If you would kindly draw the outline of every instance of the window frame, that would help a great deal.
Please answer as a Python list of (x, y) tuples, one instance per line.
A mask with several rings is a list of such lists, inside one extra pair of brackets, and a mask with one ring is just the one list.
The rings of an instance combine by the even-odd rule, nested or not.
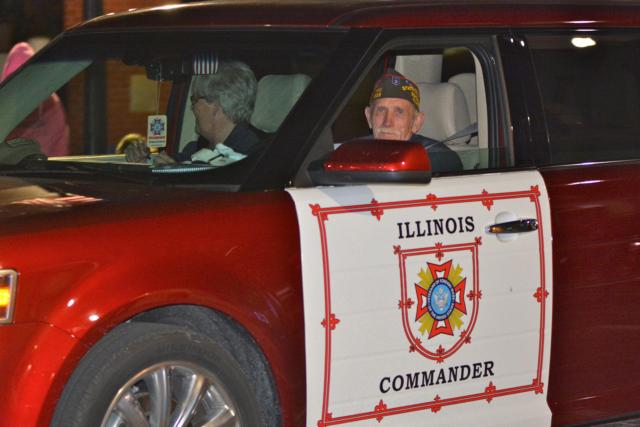
[[(372, 68), (388, 51), (401, 49), (422, 50), (456, 47), (468, 48), (475, 56), (481, 65), (484, 79), (487, 107), (487, 134), (490, 153), (489, 168), (447, 172), (441, 175), (455, 175), (481, 173), (493, 171), (511, 170), (518, 166), (516, 161), (505, 165), (505, 159), (500, 159), (496, 154), (498, 147), (513, 146), (510, 131), (510, 120), (507, 97), (500, 62), (498, 45), (496, 41), (497, 35), (507, 33), (493, 29), (456, 30), (446, 29), (419, 29), (401, 30), (389, 29), (381, 31), (380, 35), (371, 46), (367, 55), (362, 58), (358, 67), (353, 70), (348, 80), (349, 84), (338, 94), (338, 99), (332, 111), (327, 112), (328, 116), (322, 128), (331, 127)], [(312, 159), (306, 159), (299, 167), (304, 167)], [(296, 173), (304, 173), (299, 168)]]

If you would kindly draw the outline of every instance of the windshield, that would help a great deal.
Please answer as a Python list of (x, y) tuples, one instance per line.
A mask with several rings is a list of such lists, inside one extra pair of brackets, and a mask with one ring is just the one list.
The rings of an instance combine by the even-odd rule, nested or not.
[(125, 173), (133, 171), (137, 173), (181, 175), (203, 173), (215, 182), (222, 174), (217, 171), (233, 164), (232, 180), (240, 180), (242, 164), (249, 164), (277, 139), (277, 134), (315, 76), (322, 70), (338, 41), (340, 32), (272, 31), (173, 31), (149, 33), (83, 34), (62, 37), (5, 80), (0, 87), (0, 170), (11, 171), (23, 168), (37, 160), (39, 170), (73, 164), (85, 171), (95, 168)]

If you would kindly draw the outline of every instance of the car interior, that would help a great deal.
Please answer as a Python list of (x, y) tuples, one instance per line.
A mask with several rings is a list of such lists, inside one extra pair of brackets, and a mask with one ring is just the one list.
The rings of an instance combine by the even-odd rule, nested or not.
[(370, 131), (364, 115), (364, 108), (368, 105), (372, 87), (379, 76), (388, 68), (393, 68), (414, 82), (421, 91), (421, 111), (425, 113), (425, 122), (418, 133), (447, 145), (451, 149), (460, 157), (464, 170), (482, 169), (489, 167), (488, 152), (488, 124), (486, 95), (482, 68), (476, 56), (468, 48), (456, 47), (419, 52), (413, 51), (409, 52), (395, 51), (389, 52), (373, 65), (354, 92), (331, 125), (325, 128), (294, 181), (294, 186), (310, 186), (311, 179), (307, 167), (319, 159), (326, 158), (341, 143), (369, 135)]
[[(252, 126), (268, 135), (275, 133), (294, 106), (311, 80), (309, 75), (300, 73), (292, 74), (267, 74), (259, 78), (258, 82), (255, 106), (250, 122)], [(190, 108), (184, 108), (179, 147), (180, 151), (191, 141), (197, 140), (198, 136), (195, 130), (195, 116)]]
[[(458, 154), (462, 161), (464, 170), (483, 168), (488, 166), (486, 156), (480, 156), (481, 152), (487, 153), (487, 112), (482, 70), (476, 57), (468, 49), (461, 48), (445, 50), (440, 54), (414, 55), (400, 55), (396, 57), (396, 70), (413, 80), (421, 91), (421, 109), (425, 114), (425, 123), (418, 133), (444, 143)], [(474, 68), (451, 75), (444, 75), (443, 70), (444, 60), (451, 61), (457, 54), (467, 60), (470, 56)]]
[[(460, 157), (464, 170), (488, 168), (488, 127), (487, 106), (484, 79), (480, 62), (470, 49), (463, 47), (393, 50), (386, 52), (370, 67), (331, 121), (320, 134), (292, 183), (295, 187), (313, 185), (307, 168), (311, 163), (327, 158), (339, 144), (371, 135), (364, 114), (374, 82), (388, 68), (393, 68), (415, 82), (421, 93), (421, 109), (425, 114), (425, 123), (418, 133), (446, 145)], [(125, 161), (124, 156), (114, 151), (118, 140), (133, 133), (145, 134), (144, 127), (148, 114), (168, 114), (170, 126), (178, 125), (177, 144), (172, 144), (179, 152), (190, 142), (198, 139), (195, 129), (195, 118), (189, 104), (189, 97), (175, 98), (175, 88), (190, 85), (196, 75), (210, 73), (207, 63), (215, 56), (194, 54), (178, 61), (138, 58), (109, 59), (104, 62), (109, 74), (109, 100), (107, 107), (107, 115), (118, 119), (110, 121), (107, 131), (108, 146), (106, 152), (75, 151), (71, 156), (53, 159), (61, 160), (119, 163)], [(293, 109), (315, 74), (322, 68), (325, 58), (303, 50), (296, 52), (289, 51), (273, 52), (268, 58), (256, 50), (235, 51), (222, 52), (215, 60), (232, 57), (250, 65), (256, 75), (258, 82), (255, 106), (250, 122), (265, 138), (273, 137)], [(88, 61), (74, 61), (75, 67), (66, 67), (54, 89), (60, 87), (63, 82), (89, 65)], [(68, 63), (54, 63), (41, 67), (34, 66), (16, 80), (29, 77), (35, 73), (51, 73), (51, 67), (63, 67)], [(82, 82), (82, 73), (65, 85), (68, 91)], [(78, 140), (77, 146), (82, 149), (83, 134), (72, 128), (71, 137)], [(180, 98), (185, 105), (168, 105)], [(44, 98), (41, 93), (32, 93), (31, 98)], [(15, 117), (5, 117), (4, 121), (17, 121)], [(122, 101), (128, 102), (128, 108), (123, 108)], [(39, 90), (37, 86), (31, 86), (32, 91)], [(24, 116), (29, 112), (15, 112)], [(12, 84), (4, 89), (11, 90)]]

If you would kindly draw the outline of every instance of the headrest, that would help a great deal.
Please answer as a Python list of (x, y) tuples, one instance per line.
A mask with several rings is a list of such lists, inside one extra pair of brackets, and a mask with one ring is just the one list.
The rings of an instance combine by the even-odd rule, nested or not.
[(258, 85), (255, 105), (253, 113), (251, 117), (251, 124), (257, 128), (266, 132), (273, 133), (278, 129), (305, 89), (310, 81), (310, 77), (303, 74), (293, 74), (289, 75), (266, 75), (259, 80)]
[[(461, 89), (457, 85), (450, 83), (417, 83), (421, 93), (421, 110), (425, 115), (425, 121), (423, 127), (418, 133), (428, 137), (439, 141), (443, 140), (470, 125), (471, 122), (465, 99)], [(448, 142), (448, 145), (465, 142), (470, 138), (467, 136)]]
[(451, 77), (448, 81), (459, 86), (464, 94), (471, 121), (473, 122), (477, 120), (476, 81), (476, 73), (461, 73)]
[(443, 56), (442, 54), (430, 54), (428, 55), (400, 55), (396, 57), (395, 65), (395, 69), (414, 82), (425, 82), (436, 83), (441, 81)]

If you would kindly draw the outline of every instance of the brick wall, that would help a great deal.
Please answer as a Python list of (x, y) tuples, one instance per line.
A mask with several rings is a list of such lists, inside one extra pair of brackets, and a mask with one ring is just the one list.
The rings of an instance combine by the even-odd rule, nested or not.
[[(107, 68), (107, 142), (112, 150), (122, 136), (132, 132), (146, 134), (146, 113), (129, 113), (129, 95), (128, 84), (130, 77), (130, 73), (127, 67), (110, 64)], [(71, 133), (70, 136), (71, 154), (79, 154), (83, 152), (84, 138), (83, 132), (84, 114), (84, 82), (78, 77), (65, 88), (65, 95), (68, 120)], [(151, 7), (175, 3), (180, 1), (156, 0), (103, 0), (103, 13), (120, 12), (133, 8)], [(64, 27), (69, 28), (83, 21), (84, 9), (84, 0), (64, 0)], [(164, 87), (161, 102), (166, 105), (168, 90)]]

